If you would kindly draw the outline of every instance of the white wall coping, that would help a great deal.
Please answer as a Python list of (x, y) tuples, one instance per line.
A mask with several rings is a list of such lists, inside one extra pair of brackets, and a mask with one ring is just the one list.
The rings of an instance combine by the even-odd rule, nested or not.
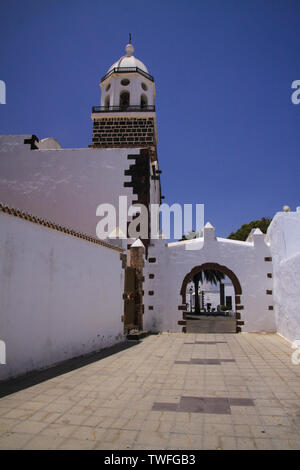
[[(225, 238), (217, 237), (214, 239), (218, 242), (233, 244), (237, 245), (253, 247), (253, 243), (251, 242), (242, 241), (229, 239)], [(202, 242), (204, 241), (204, 237), (198, 237), (193, 239), (180, 241), (175, 242), (171, 242), (167, 244), (168, 247), (179, 246)]]

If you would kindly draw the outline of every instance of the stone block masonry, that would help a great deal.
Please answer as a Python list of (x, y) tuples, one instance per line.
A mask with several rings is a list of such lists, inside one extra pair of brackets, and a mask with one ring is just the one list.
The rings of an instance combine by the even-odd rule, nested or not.
[(106, 118), (94, 119), (93, 124), (93, 132), (92, 145), (89, 147), (139, 147), (156, 145), (155, 126), (153, 117), (146, 118), (142, 117), (104, 117)]

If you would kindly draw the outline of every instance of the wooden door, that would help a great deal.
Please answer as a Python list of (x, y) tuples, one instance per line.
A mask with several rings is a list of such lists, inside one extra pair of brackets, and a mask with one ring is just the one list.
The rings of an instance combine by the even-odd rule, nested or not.
[(124, 300), (124, 330), (127, 331), (134, 328), (138, 328), (138, 317), (136, 309), (137, 285), (136, 273), (136, 269), (132, 267), (126, 267), (125, 272)]

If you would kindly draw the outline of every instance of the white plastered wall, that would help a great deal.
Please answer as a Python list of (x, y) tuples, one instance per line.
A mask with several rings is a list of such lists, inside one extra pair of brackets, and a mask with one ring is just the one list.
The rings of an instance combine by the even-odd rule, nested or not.
[[(153, 241), (149, 249), (149, 257), (156, 258), (156, 263), (145, 262), (145, 294), (150, 290), (154, 291), (154, 296), (145, 296), (145, 304), (144, 327), (158, 331), (182, 331), (182, 326), (177, 324), (182, 318), (182, 311), (177, 309), (182, 303), (180, 292), (184, 277), (195, 267), (207, 263), (217, 263), (230, 269), (238, 278), (242, 288), (241, 303), (244, 308), (240, 310), (241, 318), (245, 323), (242, 327), (242, 331), (276, 331), (274, 312), (268, 308), (273, 305), (272, 295), (267, 295), (267, 290), (272, 290), (272, 280), (267, 277), (271, 263), (265, 261), (270, 255), (270, 250), (265, 241), (264, 235), (256, 235), (252, 237), (252, 241), (242, 242), (215, 237), (213, 229), (204, 229), (204, 237), (190, 241), (173, 243), (167, 245), (163, 240)], [(149, 279), (149, 272), (155, 275), (154, 279)], [(149, 305), (153, 306), (153, 310), (149, 310)]]
[(124, 274), (120, 257), (120, 251), (109, 248), (0, 212), (0, 339), (6, 343), (6, 365), (0, 365), (0, 380), (19, 375), (29, 371), (46, 367), (65, 360), (110, 346), (123, 340), (123, 324), (121, 320), (123, 313), (123, 304), (122, 295), (124, 283)]
[(296, 212), (278, 212), (274, 217), (269, 227), (267, 234), (270, 244), (273, 262), (273, 275), (274, 303), (277, 332), (290, 341), (300, 341), (300, 309), (299, 307), (300, 295), (300, 208), (299, 207)]
[(134, 148), (118, 149), (73, 149), (31, 150), (29, 145), (23, 145), (24, 136), (2, 136), (0, 140), (0, 202), (80, 232), (96, 237), (96, 227), (100, 218), (96, 216), (96, 209), (100, 203), (107, 203), (112, 204), (118, 209), (119, 195), (127, 195), (129, 206), (133, 201), (132, 189), (124, 187), (124, 182), (132, 180), (130, 176), (124, 176), (124, 171), (134, 162), (126, 157), (130, 154), (139, 154), (140, 149)]

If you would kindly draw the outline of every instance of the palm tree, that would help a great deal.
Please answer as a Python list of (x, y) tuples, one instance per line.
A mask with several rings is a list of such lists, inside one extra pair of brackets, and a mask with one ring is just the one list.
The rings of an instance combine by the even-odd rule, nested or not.
[(221, 272), (216, 270), (210, 269), (206, 270), (204, 270), (200, 271), (193, 276), (192, 280), (194, 284), (195, 290), (195, 313), (200, 313), (200, 309), (199, 294), (198, 289), (199, 291), (199, 282), (203, 283), (204, 280), (215, 285), (217, 285), (221, 283), (221, 281), (225, 279), (225, 275)]

